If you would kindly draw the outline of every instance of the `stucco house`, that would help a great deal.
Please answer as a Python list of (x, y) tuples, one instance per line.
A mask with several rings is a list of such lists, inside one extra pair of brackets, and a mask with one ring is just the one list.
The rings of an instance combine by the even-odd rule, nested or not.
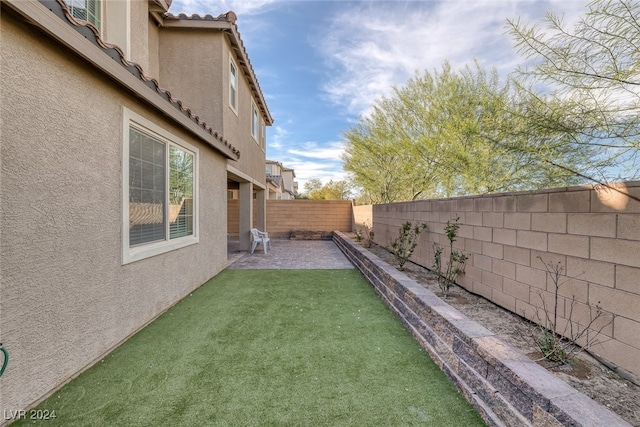
[(298, 184), (295, 180), (296, 175), (294, 169), (285, 167), (281, 162), (266, 159), (266, 173), (268, 189), (268, 199), (281, 200), (294, 200), (298, 190)]
[(238, 221), (242, 245), (248, 249), (250, 227), (264, 228), (266, 217), (265, 130), (273, 121), (238, 31), (234, 12), (205, 17), (168, 14), (170, 0), (109, 1), (93, 0), (2, 0), (0, 17), (1, 89), (1, 187), (0, 340), (10, 353), (9, 365), (0, 380), (0, 409), (19, 410), (33, 405), (95, 362), (227, 265), (227, 191), (237, 191), (240, 205)]

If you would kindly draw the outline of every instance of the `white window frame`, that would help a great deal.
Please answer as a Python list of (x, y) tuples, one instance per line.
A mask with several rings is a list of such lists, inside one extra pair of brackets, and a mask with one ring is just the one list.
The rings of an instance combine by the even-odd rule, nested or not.
[(260, 145), (262, 149), (262, 150), (266, 152), (266, 128), (265, 124), (264, 119), (260, 118)]
[(260, 138), (261, 140), (260, 131), (261, 118), (259, 112), (259, 111), (254, 101), (252, 99), (251, 106), (251, 118), (250, 122), (251, 128), (251, 135), (257, 144), (260, 145)]
[[(103, 0), (67, 0), (67, 6), (73, 17), (75, 17), (74, 9), (82, 10), (86, 10), (86, 15), (84, 20), (92, 24), (102, 33), (103, 9)], [(90, 14), (91, 10), (95, 11), (95, 14)], [(91, 7), (89, 3), (94, 3)]]
[[(239, 98), (238, 94), (239, 78), (239, 70), (234, 60), (230, 56), (229, 61), (229, 106), (236, 115), (238, 115), (238, 102)], [(234, 80), (232, 70), (235, 70), (235, 86), (234, 84)]]
[[(198, 173), (199, 152), (198, 148), (177, 137), (144, 117), (128, 109), (123, 106), (123, 141), (122, 174), (122, 265), (127, 264), (195, 244), (199, 243), (199, 180)], [(166, 178), (167, 184), (169, 179), (169, 147), (172, 145), (190, 152), (194, 155), (193, 170), (194, 183), (193, 193), (193, 235), (170, 239), (169, 226), (169, 221), (167, 221), (166, 240), (130, 247), (129, 224), (129, 135), (130, 127), (148, 135), (166, 144), (167, 148), (165, 164), (166, 168)], [(167, 210), (164, 215), (168, 215)]]

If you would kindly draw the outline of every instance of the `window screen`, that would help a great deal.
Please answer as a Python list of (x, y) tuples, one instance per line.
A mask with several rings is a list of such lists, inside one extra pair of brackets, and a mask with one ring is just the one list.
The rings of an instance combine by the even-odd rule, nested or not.
[(100, 9), (100, 0), (67, 0), (68, 7), (73, 17), (77, 19), (88, 21), (100, 29), (100, 20), (101, 16)]
[(170, 217), (170, 239), (192, 235), (193, 233), (193, 214), (194, 158), (193, 154), (174, 146), (170, 146), (170, 178), (169, 183), (170, 191), (169, 195)]
[(130, 229), (129, 233), (130, 247), (151, 242), (165, 240), (166, 234), (165, 201), (165, 162), (166, 144), (151, 137), (135, 129), (130, 128), (129, 155), (129, 215)]

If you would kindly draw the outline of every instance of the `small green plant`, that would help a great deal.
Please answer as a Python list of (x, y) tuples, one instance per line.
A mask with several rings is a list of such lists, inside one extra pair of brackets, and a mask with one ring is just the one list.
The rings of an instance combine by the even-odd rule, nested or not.
[[(577, 355), (584, 350), (588, 349), (598, 342), (599, 335), (605, 327), (613, 322), (613, 318), (607, 322), (603, 322), (598, 329), (594, 329), (597, 320), (602, 318), (604, 314), (599, 304), (586, 304), (589, 311), (589, 319), (584, 327), (580, 326), (574, 318), (574, 309), (577, 303), (575, 296), (568, 302), (565, 325), (562, 329), (558, 326), (559, 308), (560, 299), (559, 290), (564, 282), (560, 280), (564, 270), (560, 263), (555, 264), (551, 262), (545, 263), (539, 256), (538, 258), (545, 266), (546, 272), (554, 286), (553, 301), (553, 308), (547, 306), (547, 303), (541, 292), (537, 292), (542, 302), (542, 309), (545, 318), (541, 319), (537, 312), (535, 313), (538, 333), (533, 335), (534, 341), (541, 352), (544, 359), (561, 364), (577, 363)], [(579, 345), (580, 340), (583, 344)]]
[(403, 270), (406, 263), (412, 255), (417, 245), (417, 236), (423, 231), (428, 228), (427, 224), (422, 223), (414, 227), (411, 222), (407, 221), (402, 226), (399, 231), (399, 236), (390, 242), (391, 249), (400, 270)]
[(456, 239), (460, 225), (458, 222), (459, 216), (453, 220), (447, 221), (444, 230), (449, 242), (449, 260), (445, 269), (443, 265), (442, 257), (444, 253), (444, 247), (435, 242), (433, 246), (434, 250), (434, 271), (438, 279), (438, 284), (443, 294), (444, 298), (448, 297), (450, 288), (455, 284), (456, 279), (460, 274), (464, 274), (464, 267), (468, 256), (461, 252), (453, 249), (453, 243)]
[(551, 361), (564, 363), (568, 359), (566, 351), (558, 343), (558, 337), (548, 330), (541, 327), (539, 331), (539, 334), (536, 340), (538, 347), (546, 359)]
[(355, 232), (355, 237), (357, 242), (361, 242), (363, 239), (362, 230), (360, 229), (356, 229)]

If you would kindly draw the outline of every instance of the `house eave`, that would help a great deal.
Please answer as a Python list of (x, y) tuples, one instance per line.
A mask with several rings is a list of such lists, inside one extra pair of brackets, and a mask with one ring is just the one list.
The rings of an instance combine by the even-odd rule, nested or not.
[[(126, 61), (120, 48), (105, 43), (98, 37), (96, 29), (92, 25), (76, 26), (65, 18), (65, 7), (56, 0), (2, 0), (2, 5), (8, 7), (53, 39), (87, 61), (100, 71), (170, 120), (216, 150), (225, 157), (232, 160), (238, 160), (240, 152), (204, 123), (179, 101), (172, 98), (170, 93), (160, 88), (156, 80), (146, 77), (139, 65)], [(95, 42), (90, 41), (95, 37)]]

